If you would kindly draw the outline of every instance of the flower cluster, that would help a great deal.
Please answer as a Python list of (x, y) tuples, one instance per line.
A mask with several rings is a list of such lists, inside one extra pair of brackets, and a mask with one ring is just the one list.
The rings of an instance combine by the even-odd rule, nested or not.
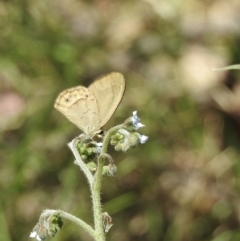
[(104, 154), (103, 156), (103, 153), (101, 157), (105, 159), (106, 160), (108, 160), (109, 164), (109, 165), (103, 167), (103, 172), (101, 173), (106, 174), (109, 176), (114, 177), (116, 175), (117, 171), (117, 166), (115, 165), (113, 160), (111, 156), (107, 154)]
[(102, 143), (98, 143), (94, 141), (88, 136), (84, 134), (83, 134), (79, 136), (79, 140), (77, 146), (78, 151), (83, 161), (88, 161), (92, 160), (100, 153), (101, 149)]
[(138, 143), (144, 144), (148, 140), (148, 136), (143, 135), (136, 131), (137, 130), (142, 127), (144, 127), (144, 126), (141, 122), (140, 124), (140, 119), (138, 118), (137, 113), (138, 112), (134, 111), (133, 116), (127, 119), (124, 123), (124, 129), (119, 129), (118, 132), (111, 137), (111, 142), (109, 143), (114, 146), (116, 151), (121, 151), (125, 152), (132, 148), (136, 147)]
[(34, 238), (35, 238), (39, 241), (41, 241), (45, 240), (48, 236), (53, 237), (59, 232), (63, 225), (63, 222), (59, 214), (57, 213), (50, 215), (45, 216), (46, 212), (43, 212), (37, 224), (34, 228), (29, 237)]

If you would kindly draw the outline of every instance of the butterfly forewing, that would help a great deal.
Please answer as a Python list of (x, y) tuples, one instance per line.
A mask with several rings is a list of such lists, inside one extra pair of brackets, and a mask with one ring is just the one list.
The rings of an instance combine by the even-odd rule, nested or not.
[(99, 115), (99, 111), (97, 102), (93, 94), (86, 88), (82, 86), (78, 86), (65, 90), (59, 94), (55, 102), (54, 107), (58, 110), (64, 115), (73, 123), (85, 133), (90, 134), (100, 129), (100, 122), (98, 117)]
[(122, 98), (125, 90), (125, 81), (123, 75), (119, 73), (114, 72), (102, 78), (97, 80), (91, 84), (88, 88), (95, 97), (96, 98), (99, 110), (99, 115), (100, 125), (101, 127), (105, 125), (111, 117), (115, 111), (121, 101)]

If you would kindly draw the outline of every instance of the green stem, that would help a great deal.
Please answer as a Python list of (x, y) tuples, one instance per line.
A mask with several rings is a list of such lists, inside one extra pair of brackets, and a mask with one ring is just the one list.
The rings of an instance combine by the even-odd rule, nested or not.
[(93, 181), (93, 176), (86, 164), (84, 163), (77, 149), (77, 147), (78, 137), (76, 138), (74, 138), (68, 145), (72, 152), (75, 158), (75, 163), (79, 166), (86, 176), (88, 180), (90, 186), (92, 185)]
[(44, 211), (40, 217), (40, 218), (44, 216), (45, 217), (47, 217), (56, 213), (59, 213), (61, 217), (67, 219), (71, 221), (77, 225), (81, 227), (92, 237), (96, 240), (97, 240), (96, 232), (95, 232), (93, 228), (82, 220), (68, 213), (61, 210), (50, 210), (48, 209)]
[(119, 125), (118, 125), (114, 127), (113, 127), (107, 131), (104, 137), (103, 145), (102, 147), (101, 154), (103, 154), (107, 152), (108, 145), (110, 141), (111, 136), (116, 133), (119, 129), (123, 128), (124, 126), (125, 125), (121, 124)]
[(94, 222), (97, 239), (96, 241), (105, 241), (105, 235), (103, 227), (102, 216), (101, 198), (100, 194), (102, 183), (102, 172), (104, 164), (105, 157), (104, 154), (106, 154), (107, 150), (110, 140), (111, 136), (115, 133), (121, 128), (123, 127), (123, 125), (119, 125), (112, 128), (108, 131), (106, 133), (104, 137), (102, 149), (98, 159), (98, 166), (97, 171), (94, 178), (95, 179), (92, 186), (92, 200), (93, 204)]
[(95, 230), (97, 238), (96, 241), (105, 241), (105, 236), (103, 228), (102, 217), (101, 199), (100, 194), (101, 187), (102, 181), (102, 171), (104, 163), (104, 157), (100, 156), (98, 159), (98, 167), (93, 185), (92, 192), (93, 211), (94, 215), (94, 222)]
[(62, 211), (61, 210), (61, 215), (62, 217), (67, 219), (82, 227), (88, 234), (96, 240), (97, 240), (97, 238), (96, 233), (92, 227), (80, 219), (66, 212)]

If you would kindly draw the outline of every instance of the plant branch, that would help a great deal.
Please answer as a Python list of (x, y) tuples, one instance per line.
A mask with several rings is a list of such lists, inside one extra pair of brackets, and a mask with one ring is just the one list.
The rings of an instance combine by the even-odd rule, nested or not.
[(96, 233), (93, 228), (82, 220), (68, 213), (61, 210), (51, 210), (47, 209), (42, 213), (40, 219), (42, 216), (46, 216), (46, 217), (54, 214), (57, 213), (63, 218), (67, 219), (71, 221), (77, 225), (81, 227), (92, 237), (96, 240), (97, 240)]
[(104, 137), (103, 145), (102, 147), (101, 154), (103, 154), (107, 152), (107, 150), (110, 140), (111, 136), (116, 133), (119, 129), (124, 128), (124, 126), (125, 125), (121, 124), (119, 125), (118, 125), (114, 127), (113, 127), (107, 131)]
[(102, 183), (102, 174), (104, 163), (106, 157), (105, 156), (110, 140), (111, 136), (115, 133), (121, 128), (123, 127), (123, 125), (119, 125), (112, 128), (108, 131), (106, 133), (104, 137), (101, 153), (98, 158), (98, 164), (97, 171), (94, 177), (94, 181), (92, 187), (92, 199), (93, 205), (94, 219), (95, 229), (97, 237), (97, 241), (104, 241), (105, 239), (105, 235), (103, 227), (102, 216), (101, 198), (100, 195)]
[(97, 171), (95, 175), (95, 179), (93, 184), (92, 193), (93, 212), (94, 218), (94, 224), (97, 237), (97, 241), (103, 241), (105, 240), (105, 236), (103, 227), (102, 218), (102, 213), (101, 200), (100, 193), (102, 181), (102, 171), (104, 163), (104, 157), (100, 155), (98, 159), (98, 167)]
[(93, 180), (93, 176), (90, 171), (86, 164), (83, 161), (77, 149), (77, 145), (78, 137), (77, 137), (73, 139), (68, 145), (74, 155), (75, 159), (76, 159), (75, 163), (79, 166), (86, 176), (88, 180), (90, 187), (92, 186)]

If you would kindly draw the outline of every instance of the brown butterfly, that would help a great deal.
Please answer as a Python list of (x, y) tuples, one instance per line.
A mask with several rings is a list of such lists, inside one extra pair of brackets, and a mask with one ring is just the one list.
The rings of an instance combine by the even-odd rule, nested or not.
[(79, 128), (86, 134), (91, 135), (98, 133), (103, 126), (107, 123), (115, 111), (122, 99), (125, 89), (125, 81), (123, 75), (119, 73), (113, 72), (104, 77), (99, 79), (95, 81), (87, 88), (83, 86), (78, 86), (67, 89), (61, 92), (58, 96), (55, 102), (54, 107), (69, 119), (73, 123)]

